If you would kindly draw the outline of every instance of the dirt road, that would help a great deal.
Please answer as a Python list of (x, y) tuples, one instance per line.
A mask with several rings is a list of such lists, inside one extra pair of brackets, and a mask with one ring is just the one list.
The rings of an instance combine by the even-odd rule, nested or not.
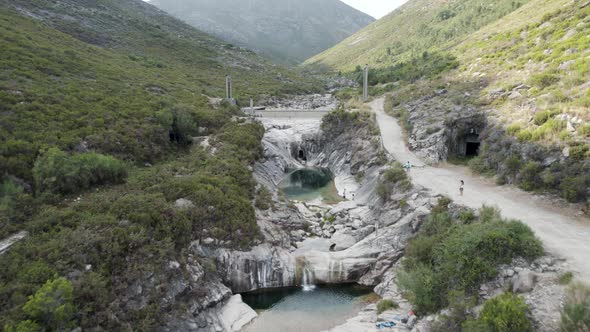
[[(492, 181), (472, 174), (468, 168), (454, 165), (446, 165), (439, 167), (414, 168), (410, 172), (413, 182), (429, 189), (434, 192), (448, 196), (456, 202), (472, 208), (480, 208), (483, 204), (498, 206), (502, 211), (503, 216), (523, 221), (531, 227), (543, 242), (547, 251), (557, 256), (566, 258), (571, 270), (578, 273), (578, 278), (590, 283), (590, 220), (581, 216), (576, 216), (575, 211), (553, 206), (526, 192), (512, 186), (497, 186)], [(384, 112), (383, 107), (383, 98), (373, 101), (370, 105), (375, 113), (386, 150), (397, 160), (402, 163), (409, 161), (414, 165), (424, 165), (424, 163), (407, 148), (403, 137), (402, 130), (395, 119)], [(465, 180), (465, 189), (464, 196), (459, 195), (460, 180)]]

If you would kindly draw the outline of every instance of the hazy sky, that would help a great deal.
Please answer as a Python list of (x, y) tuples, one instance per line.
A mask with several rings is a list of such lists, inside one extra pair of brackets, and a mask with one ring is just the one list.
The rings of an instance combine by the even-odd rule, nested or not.
[(407, 1), (408, 0), (341, 0), (349, 5), (374, 17), (378, 19), (384, 16), (392, 11)]

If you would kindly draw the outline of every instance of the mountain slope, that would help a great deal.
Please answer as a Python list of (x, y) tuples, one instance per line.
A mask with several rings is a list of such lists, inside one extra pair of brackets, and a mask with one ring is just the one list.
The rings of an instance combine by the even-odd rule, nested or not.
[(374, 67), (384, 67), (422, 55), (425, 50), (430, 52), (444, 49), (454, 42), (520, 7), (528, 0), (517, 1), (505, 0), (490, 2), (483, 2), (475, 0), (448, 1), (443, 0), (414, 0), (408, 2), (388, 15), (377, 21), (351, 36), (332, 48), (307, 60), (305, 64), (320, 64), (337, 70), (350, 71), (360, 65), (368, 64)]
[(194, 109), (196, 121), (202, 126), (219, 126), (216, 114), (208, 104), (207, 96), (220, 97), (224, 95), (224, 78), (227, 73), (234, 76), (235, 97), (245, 99), (262, 93), (273, 94), (314, 89), (298, 73), (273, 65), (250, 52), (229, 47), (224, 43), (187, 25), (140, 1), (67, 1), (47, 2), (2, 0), (0, 47), (2, 51), (0, 77), (0, 140), (3, 144), (0, 161), (1, 174), (8, 173), (27, 180), (31, 178), (32, 163), (40, 148), (50, 146), (71, 149), (83, 142), (90, 148), (131, 160), (154, 161), (171, 151), (167, 133), (155, 117), (156, 113), (179, 104), (189, 104)]
[(249, 0), (245, 1), (225, 0), (150, 0), (151, 3), (201, 30), (209, 32), (230, 42), (260, 51), (275, 61), (293, 63), (300, 62), (332, 46), (373, 21), (371, 17), (352, 8), (338, 0)]
[[(457, 147), (468, 128), (477, 132), (478, 156), (468, 161), (473, 170), (496, 178), (499, 184), (515, 184), (525, 190), (556, 193), (568, 202), (581, 203), (586, 212), (590, 213), (590, 53), (590, 2), (565, 0), (531, 0), (522, 4), (501, 1), (481, 7), (471, 0), (448, 2), (415, 0), (335, 47), (311, 59), (306, 63), (326, 66), (344, 71), (353, 71), (358, 78), (360, 71), (354, 68), (368, 62), (371, 66), (370, 79), (372, 94), (379, 95), (389, 91), (387, 111), (401, 118), (407, 131), (409, 145), (427, 161), (438, 162), (451, 158), (466, 158), (466, 150), (460, 153)], [(478, 8), (488, 8), (477, 17)]]

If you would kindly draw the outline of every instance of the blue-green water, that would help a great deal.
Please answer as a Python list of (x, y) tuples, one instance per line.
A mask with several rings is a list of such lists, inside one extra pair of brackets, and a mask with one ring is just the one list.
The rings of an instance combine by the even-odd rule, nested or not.
[(352, 284), (353, 285), (317, 286), (312, 289), (305, 290), (299, 287), (295, 288), (285, 288), (269, 290), (264, 290), (253, 293), (242, 294), (243, 301), (259, 312), (259, 316), (243, 330), (247, 332), (309, 332), (320, 331), (340, 325), (355, 315), (367, 304), (363, 301), (363, 297), (371, 292), (370, 288)]
[(279, 184), (279, 188), (289, 199), (303, 201), (309, 201), (320, 198), (326, 203), (335, 203), (341, 200), (337, 193), (332, 174), (329, 169), (323, 168), (315, 168), (309, 167), (290, 171)]

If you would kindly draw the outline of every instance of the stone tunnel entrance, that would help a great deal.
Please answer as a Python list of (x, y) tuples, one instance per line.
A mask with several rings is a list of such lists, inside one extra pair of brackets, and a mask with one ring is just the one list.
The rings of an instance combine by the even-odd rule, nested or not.
[(306, 155), (304, 150), (303, 149), (299, 149), (298, 155), (298, 159), (302, 160), (303, 161), (307, 161)]
[(468, 157), (472, 157), (480, 155), (479, 154), (479, 149), (481, 144), (479, 139), (479, 135), (471, 134), (472, 135), (467, 135), (465, 138), (465, 152), (464, 156)]
[(449, 156), (455, 156), (461, 158), (468, 158), (477, 156), (480, 154), (481, 142), (481, 134), (486, 126), (487, 122), (484, 116), (478, 113), (477, 115), (469, 116), (463, 118), (455, 119), (446, 123), (448, 130)]

